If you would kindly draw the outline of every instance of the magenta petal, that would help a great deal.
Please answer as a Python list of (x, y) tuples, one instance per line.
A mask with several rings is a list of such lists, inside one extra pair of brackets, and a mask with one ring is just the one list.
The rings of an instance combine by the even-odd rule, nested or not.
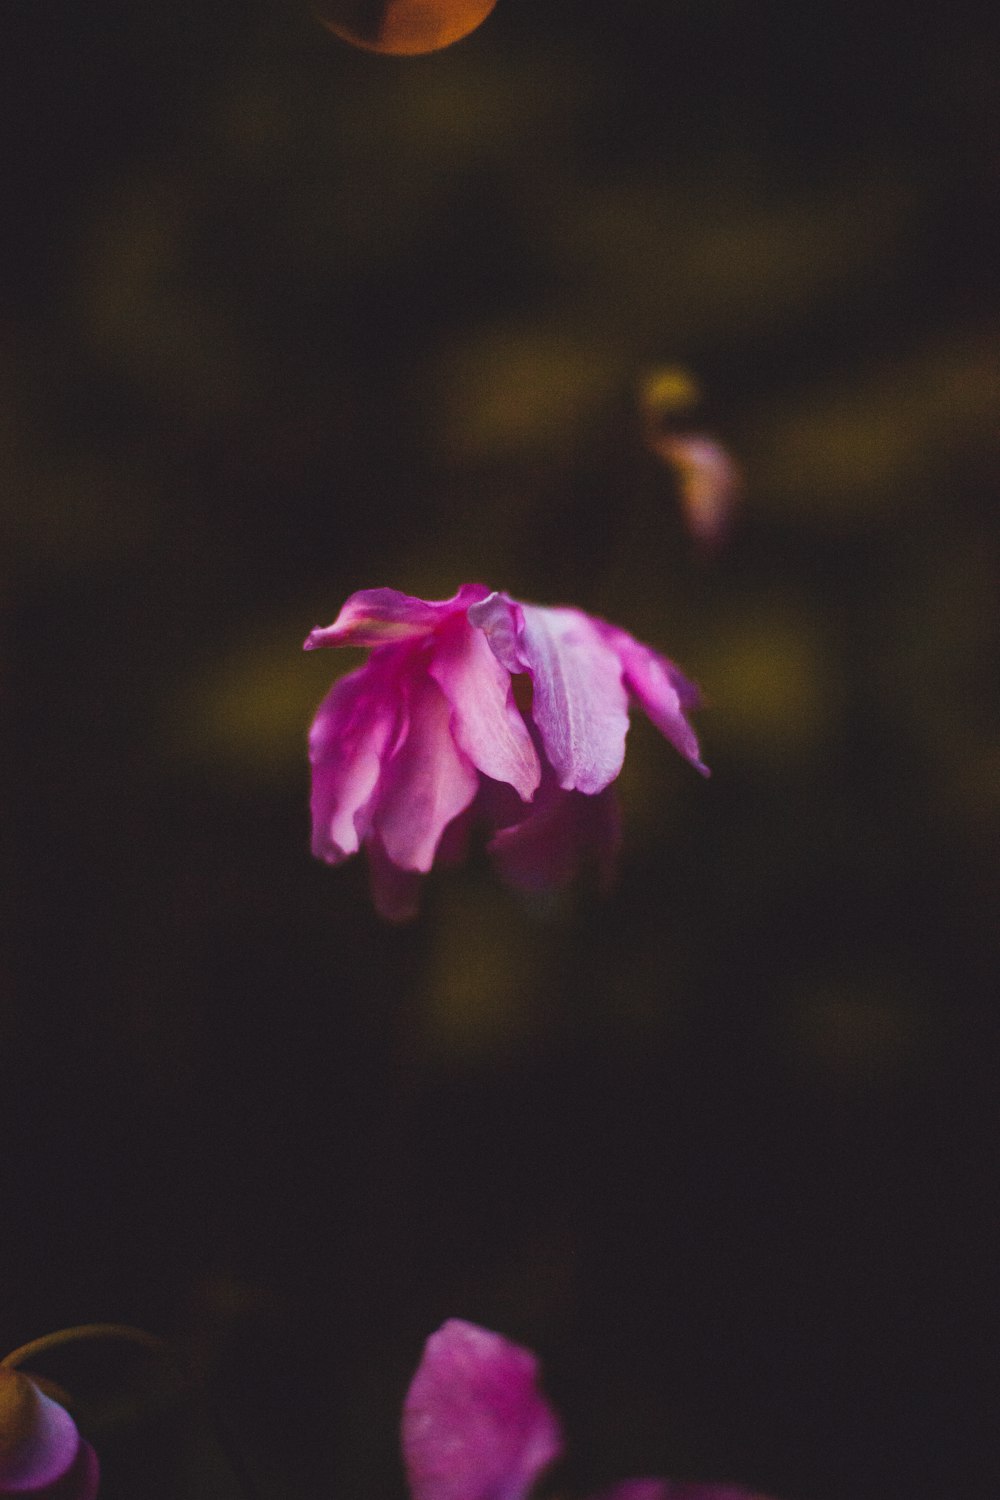
[(391, 861), (378, 838), (370, 838), (365, 845), (368, 863), (369, 882), (373, 903), (378, 915), (389, 922), (403, 923), (414, 919), (418, 913), (423, 876), (418, 872), (401, 869)]
[(544, 749), (562, 787), (592, 794), (601, 791), (617, 776), (623, 763), (628, 722), (628, 703), (619, 657), (603, 636), (601, 623), (574, 609), (517, 604), (504, 595), (496, 593), (468, 610), (469, 621), (483, 630), (498, 661), (510, 671), (528, 670), (533, 682), (532, 717), (541, 734)]
[(617, 654), (607, 645), (596, 623), (578, 610), (523, 605), (523, 648), (534, 686), (532, 716), (541, 734), (546, 754), (562, 787), (590, 794), (601, 791), (618, 775), (624, 759), (628, 717), (628, 699)]
[(701, 760), (697, 737), (685, 716), (684, 709), (697, 707), (700, 697), (698, 690), (674, 664), (617, 627), (604, 626), (606, 637), (617, 653), (621, 662), (626, 686), (635, 696), (652, 722), (687, 760), (704, 775), (710, 775), (709, 770)]
[(387, 588), (358, 591), (349, 597), (332, 626), (314, 628), (304, 644), (306, 650), (342, 645), (371, 646), (418, 638), (428, 634), (446, 621), (450, 615), (463, 612), (473, 603), (486, 597), (489, 592), (483, 585), (465, 584), (452, 598), (442, 601), (427, 601)]
[(538, 1476), (563, 1451), (558, 1421), (538, 1389), (538, 1366), (533, 1354), (494, 1333), (459, 1320), (449, 1320), (427, 1341), (423, 1358), (407, 1394), (403, 1408), (402, 1447), (413, 1500), (522, 1500)]
[(529, 665), (523, 645), (524, 614), (521, 606), (504, 593), (494, 592), (483, 600), (470, 606), (467, 612), (469, 622), (484, 633), (492, 651), (501, 665), (511, 674), (517, 674), (528, 670)]
[(453, 732), (457, 743), (481, 773), (514, 787), (523, 801), (531, 800), (542, 776), (539, 759), (527, 727), (513, 699), (509, 672), (502, 666), (481, 631), (470, 627), (465, 620), (442, 632), (428, 670), (451, 703)]
[(451, 706), (437, 684), (426, 674), (419, 674), (407, 681), (409, 720), (407, 733), (385, 772), (372, 822), (391, 862), (404, 870), (430, 871), (444, 828), (472, 802), (478, 788), (478, 776), (471, 762), (456, 744), (451, 731)]
[(469, 806), (446, 826), (439, 844), (435, 858), (435, 863), (438, 867), (455, 868), (464, 863), (468, 856), (472, 835), (477, 819), (477, 811), (483, 783), (481, 783), (477, 796)]
[(312, 853), (330, 863), (338, 863), (357, 851), (368, 826), (370, 804), (382, 773), (383, 766), (406, 724), (400, 709), (397, 675), (377, 653), (368, 664), (336, 682), (317, 712), (308, 738), (312, 769)]
[(562, 790), (548, 778), (527, 815), (520, 821), (497, 832), (487, 846), (502, 878), (510, 885), (535, 893), (567, 885), (588, 867), (596, 872), (599, 885), (606, 890), (613, 881), (621, 839), (617, 799), (611, 786), (593, 797)]
[[(63, 1478), (44, 1491), (44, 1500), (95, 1500), (100, 1486), (100, 1469), (96, 1454), (89, 1444), (81, 1440), (76, 1459), (70, 1469)], [(21, 1499), (28, 1500), (28, 1496)]]
[(46, 1395), (26, 1376), (17, 1370), (0, 1369), (0, 1412), (5, 1430), (0, 1430), (0, 1495), (58, 1496), (68, 1500), (91, 1500), (96, 1491), (97, 1473), (96, 1457), (80, 1437), (72, 1417), (61, 1405)]

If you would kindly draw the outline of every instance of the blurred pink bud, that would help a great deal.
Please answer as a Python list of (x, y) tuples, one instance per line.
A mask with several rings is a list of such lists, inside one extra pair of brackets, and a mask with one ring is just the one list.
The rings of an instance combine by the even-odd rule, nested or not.
[(726, 540), (736, 508), (742, 498), (744, 485), (740, 468), (722, 445), (708, 435), (696, 433), (669, 433), (650, 438), (650, 448), (673, 468), (677, 476), (682, 510), (687, 530), (698, 543), (709, 548), (718, 547)]
[(33, 1381), (16, 1369), (0, 1367), (0, 1496), (20, 1497), (24, 1500), (94, 1500), (99, 1486), (99, 1465), (93, 1449), (80, 1436), (70, 1414), (57, 1402), (43, 1393)]
[(647, 448), (675, 474), (685, 527), (697, 543), (707, 549), (715, 549), (727, 540), (734, 513), (743, 496), (744, 484), (741, 468), (720, 442), (703, 431), (703, 393), (695, 377), (682, 367), (665, 367), (647, 371), (636, 392)]

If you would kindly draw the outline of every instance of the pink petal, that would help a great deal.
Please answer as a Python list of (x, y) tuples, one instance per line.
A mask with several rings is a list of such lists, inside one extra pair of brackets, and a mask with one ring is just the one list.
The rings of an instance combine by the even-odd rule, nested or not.
[(100, 1487), (100, 1469), (96, 1454), (89, 1443), (81, 1440), (76, 1459), (71, 1468), (63, 1478), (44, 1492), (44, 1500), (95, 1500)]
[(476, 822), (478, 802), (485, 782), (481, 782), (476, 799), (460, 814), (447, 825), (440, 841), (435, 858), (435, 864), (440, 867), (455, 868), (464, 863), (468, 856), (471, 839)]
[(595, 868), (600, 886), (606, 890), (613, 880), (621, 838), (617, 800), (611, 787), (594, 796), (562, 790), (548, 778), (527, 815), (519, 822), (498, 831), (487, 846), (502, 878), (513, 887), (535, 892), (560, 888), (570, 883), (587, 867)]
[(430, 871), (444, 828), (472, 802), (478, 787), (478, 776), (471, 762), (456, 744), (451, 729), (451, 705), (435, 682), (422, 670), (405, 683), (410, 719), (405, 737), (388, 766), (380, 785), (372, 822), (390, 861), (404, 870)]
[(546, 755), (564, 789), (595, 794), (617, 777), (623, 763), (628, 722), (628, 697), (622, 681), (621, 661), (605, 640), (599, 623), (576, 609), (518, 605), (503, 595), (494, 595), (469, 609), (469, 621), (483, 630), (498, 660), (510, 671), (528, 670), (533, 682), (532, 717), (541, 734)]
[(524, 613), (521, 605), (504, 593), (494, 592), (485, 599), (469, 607), (467, 614), (469, 622), (484, 633), (497, 660), (511, 675), (527, 671), (529, 667), (523, 640), (524, 628)]
[(472, 629), (464, 619), (442, 631), (428, 669), (452, 705), (452, 727), (456, 741), (475, 766), (486, 776), (513, 786), (523, 801), (530, 801), (541, 780), (541, 766), (526, 725), (514, 701), (509, 672), (499, 662), (480, 630)]
[(673, 663), (619, 628), (605, 625), (604, 634), (621, 661), (625, 684), (638, 700), (652, 722), (687, 760), (705, 776), (711, 773), (701, 760), (697, 737), (685, 716), (684, 709), (697, 707), (700, 700), (699, 691)]
[(522, 1500), (542, 1471), (562, 1452), (559, 1422), (537, 1387), (538, 1366), (533, 1354), (494, 1333), (459, 1320), (449, 1320), (427, 1342), (423, 1358), (407, 1394), (403, 1408), (402, 1447), (413, 1500)]
[(71, 1416), (61, 1405), (46, 1395), (26, 1376), (17, 1370), (0, 1369), (0, 1412), (5, 1430), (0, 1434), (0, 1462), (0, 1494), (18, 1495), (59, 1496), (69, 1500), (91, 1500), (97, 1489), (97, 1460), (89, 1446), (82, 1441)]
[(378, 838), (370, 838), (365, 845), (368, 862), (369, 882), (372, 898), (377, 914), (385, 920), (395, 923), (408, 922), (417, 916), (423, 876), (417, 872), (401, 869), (390, 860)]
[(333, 625), (314, 628), (304, 644), (306, 650), (342, 645), (375, 646), (397, 641), (417, 639), (433, 631), (453, 614), (465, 612), (469, 605), (487, 596), (489, 592), (483, 585), (465, 584), (452, 598), (442, 601), (426, 601), (387, 588), (359, 591), (349, 596)]
[(371, 804), (386, 760), (406, 726), (401, 708), (396, 665), (377, 653), (368, 664), (336, 682), (317, 712), (309, 735), (309, 751), (312, 764), (312, 853), (334, 865), (356, 852), (366, 831)]

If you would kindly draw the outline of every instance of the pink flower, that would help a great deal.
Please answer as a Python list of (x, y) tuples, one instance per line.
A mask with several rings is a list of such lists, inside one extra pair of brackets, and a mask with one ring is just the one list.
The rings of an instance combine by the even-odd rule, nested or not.
[[(577, 610), (524, 604), (470, 583), (447, 601), (424, 601), (385, 588), (352, 594), (331, 627), (313, 629), (304, 648), (350, 645), (374, 647), (366, 664), (337, 682), (317, 712), (311, 731), (313, 854), (337, 864), (366, 846), (376, 904), (382, 915), (399, 920), (414, 914), (420, 878), (438, 858), (460, 849), (467, 824), (478, 812), (494, 834), (489, 847), (506, 879), (529, 888), (561, 884), (589, 859), (608, 877), (617, 847), (617, 819), (610, 787), (623, 765), (630, 698), (638, 701), (658, 728), (693, 765), (706, 774), (686, 712), (698, 704), (698, 691), (673, 664), (619, 629)], [(531, 710), (523, 714), (513, 692), (515, 676), (530, 683)]]
[[(525, 1500), (539, 1476), (564, 1451), (559, 1421), (538, 1388), (538, 1362), (530, 1352), (489, 1331), (463, 1321), (449, 1319), (426, 1343), (424, 1355), (403, 1403), (402, 1450), (413, 1500)], [(766, 1500), (729, 1485), (682, 1483), (644, 1477), (622, 1482), (596, 1500)]]
[(94, 1500), (98, 1490), (99, 1466), (93, 1450), (80, 1436), (69, 1413), (25, 1375), (14, 1369), (0, 1367), (0, 1496), (18, 1497), (22, 1500)]

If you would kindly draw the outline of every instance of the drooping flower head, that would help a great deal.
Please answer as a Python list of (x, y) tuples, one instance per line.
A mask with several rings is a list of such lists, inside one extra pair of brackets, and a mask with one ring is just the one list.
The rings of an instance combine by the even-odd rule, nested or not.
[(81, 1437), (71, 1417), (62, 1405), (44, 1393), (33, 1381), (16, 1369), (0, 1367), (0, 1497), (18, 1497), (22, 1500), (94, 1500), (99, 1486), (99, 1465), (93, 1450)]
[[(525, 1500), (544, 1470), (563, 1453), (560, 1422), (539, 1389), (537, 1360), (530, 1352), (485, 1329), (460, 1320), (449, 1320), (427, 1341), (423, 1357), (405, 1398), (402, 1422), (402, 1450), (413, 1500)], [(641, 1478), (622, 1482), (595, 1500), (767, 1500), (730, 1485), (673, 1482), (665, 1479)]]
[[(373, 647), (368, 663), (338, 681), (320, 707), (311, 730), (313, 853), (336, 864), (366, 845), (376, 902), (382, 914), (397, 919), (413, 914), (420, 876), (430, 870), (447, 833), (455, 842), (474, 803), (494, 832), (491, 849), (503, 874), (514, 883), (535, 887), (561, 883), (589, 858), (608, 874), (617, 844), (617, 821), (609, 788), (623, 765), (630, 698), (638, 701), (658, 728), (693, 765), (706, 774), (686, 711), (698, 705), (698, 691), (672, 663), (618, 628), (578, 610), (524, 604), (475, 584), (466, 584), (448, 601), (425, 601), (385, 588), (352, 594), (331, 627), (313, 629), (304, 648), (351, 645)], [(516, 676), (530, 683), (531, 709), (523, 714), (513, 692)]]

